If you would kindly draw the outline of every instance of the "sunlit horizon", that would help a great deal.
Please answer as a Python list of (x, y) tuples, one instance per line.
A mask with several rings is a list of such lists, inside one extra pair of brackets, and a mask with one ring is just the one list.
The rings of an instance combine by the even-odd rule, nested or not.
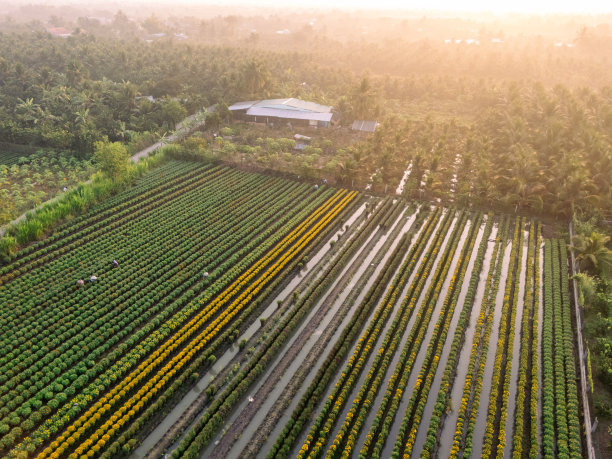
[[(421, 0), (408, 2), (400, 0), (312, 0), (306, 4), (297, 0), (286, 0), (281, 3), (273, 0), (226, 0), (222, 2), (218, 0), (179, 0), (179, 3), (194, 5), (244, 6), (253, 7), (297, 8), (304, 9), (313, 8), (361, 10), (365, 9), (376, 10), (415, 10), (466, 13), (484, 13), (488, 12), (496, 14), (512, 13), (535, 14), (612, 14), (612, 6), (610, 2), (588, 0), (580, 2), (558, 1), (535, 1), (524, 0), (493, 2), (486, 0), (467, 0), (460, 2), (445, 0)], [(167, 0), (159, 0), (152, 3), (163, 4), (169, 3)], [(131, 0), (137, 4), (146, 0)]]

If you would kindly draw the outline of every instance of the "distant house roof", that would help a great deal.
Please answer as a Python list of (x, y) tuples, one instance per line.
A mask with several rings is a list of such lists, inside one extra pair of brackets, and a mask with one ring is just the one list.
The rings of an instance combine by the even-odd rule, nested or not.
[(379, 124), (375, 121), (374, 121), (355, 120), (352, 125), (351, 128), (352, 130), (366, 132), (374, 132)]
[(259, 101), (245, 101), (241, 102), (238, 102), (228, 107), (230, 111), (242, 110), (246, 110), (256, 104)]
[(53, 35), (61, 37), (66, 37), (71, 36), (71, 31), (65, 28), (61, 27), (54, 27), (46, 29), (48, 30), (46, 31), (50, 33)]
[(250, 116), (273, 117), (287, 119), (292, 119), (324, 121), (328, 122), (331, 121), (332, 113), (322, 113), (305, 111), (295, 110), (291, 110), (276, 108), (267, 108), (254, 106), (247, 110), (246, 114)]
[(229, 111), (242, 110), (247, 110), (251, 108), (258, 108), (284, 110), (295, 112), (327, 113), (331, 113), (331, 106), (327, 106), (308, 101), (304, 101), (296, 98), (288, 98), (286, 99), (276, 99), (252, 101), (237, 102), (229, 107)]

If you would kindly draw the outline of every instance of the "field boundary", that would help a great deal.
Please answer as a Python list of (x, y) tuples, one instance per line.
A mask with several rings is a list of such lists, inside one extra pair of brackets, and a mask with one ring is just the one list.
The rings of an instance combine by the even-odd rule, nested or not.
[[(578, 358), (580, 370), (582, 403), (583, 407), (583, 415), (586, 444), (586, 451), (588, 459), (595, 459), (596, 457), (592, 440), (592, 424), (590, 414), (589, 400), (587, 390), (586, 364), (585, 360), (584, 343), (582, 335), (582, 329), (583, 325), (582, 316), (582, 309), (579, 302), (578, 295), (578, 288), (575, 277), (576, 273), (576, 268), (574, 252), (570, 245), (570, 263), (572, 278), (571, 278), (575, 312), (576, 328), (578, 351)], [(569, 222), (569, 229), (570, 239), (573, 239), (574, 235), (573, 222)]]

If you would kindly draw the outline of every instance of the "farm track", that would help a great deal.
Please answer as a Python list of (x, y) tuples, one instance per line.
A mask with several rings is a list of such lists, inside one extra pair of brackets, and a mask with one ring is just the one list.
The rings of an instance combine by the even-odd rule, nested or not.
[[(374, 311), (375, 307), (386, 290), (385, 302), (399, 280), (395, 273), (403, 259), (406, 259), (401, 269), (411, 269), (425, 246), (419, 237), (419, 244), (410, 246), (410, 239), (404, 236), (385, 265), (361, 302), (357, 312), (343, 329), (339, 338), (296, 407), (291, 417), (269, 455), (287, 456), (301, 436), (300, 433), (310, 418), (313, 412), (324, 398), (327, 386), (334, 376), (335, 372), (344, 365), (344, 361), (350, 350), (352, 342), (359, 336), (361, 329), (367, 322), (372, 313), (374, 318), (382, 313), (381, 306)], [(426, 232), (430, 232), (439, 221), (440, 211), (435, 211), (424, 226)], [(408, 250), (408, 255), (403, 255)]]
[(495, 360), (492, 391), (490, 396), (486, 431), (483, 447), (483, 455), (487, 456), (503, 454), (505, 443), (505, 419), (508, 400), (507, 396), (512, 364), (514, 335), (519, 286), (517, 281), (521, 270), (523, 226), (522, 222), (515, 222), (515, 231), (512, 246), (512, 252), (501, 314), (501, 318)]
[[(292, 399), (296, 402), (303, 396), (306, 386), (310, 384), (316, 372), (320, 370), (322, 361), (320, 357), (326, 353), (330, 345), (335, 346), (338, 338), (337, 331), (346, 325), (351, 316), (356, 314), (358, 307), (380, 270), (399, 243), (403, 235), (412, 230), (416, 215), (411, 215), (405, 224), (401, 223), (403, 216), (398, 221), (388, 235), (381, 238), (370, 250), (361, 268), (355, 275), (349, 285), (350, 291), (347, 291), (334, 303), (338, 304), (339, 300), (344, 299), (341, 305), (333, 310), (334, 316), (324, 320), (327, 324), (320, 337), (302, 362), (299, 368), (293, 376), (288, 386), (279, 397), (262, 424), (267, 428), (264, 432), (268, 436), (281, 417), (286, 417), (295, 407)], [(260, 428), (256, 437), (251, 439), (246, 447), (241, 450), (239, 454), (233, 454), (232, 457), (254, 457), (261, 447), (265, 439), (259, 436)]]
[[(401, 307), (402, 314), (398, 318), (399, 329), (390, 331), (389, 338), (397, 334), (407, 336), (404, 351), (413, 345), (414, 330), (420, 329), (426, 330), (427, 316), (429, 311), (426, 305), (438, 303), (434, 285), (445, 278), (445, 269), (453, 263), (455, 244), (461, 236), (466, 220), (464, 214), (458, 219), (454, 217), (451, 226), (446, 230), (447, 235), (456, 235), (444, 239), (439, 250), (440, 256), (430, 266), (425, 268), (424, 275), (419, 279), (414, 279), (409, 290), (404, 298), (410, 298), (407, 308)], [(374, 398), (382, 387), (385, 376), (392, 368), (389, 364), (385, 364), (388, 359), (391, 363), (401, 348), (401, 339), (393, 338), (389, 344), (382, 342), (379, 352), (384, 350), (385, 355), (382, 359), (382, 364), (378, 370), (379, 376), (373, 379), (366, 392), (363, 386), (362, 391), (363, 395), (362, 400), (369, 404), (370, 398)], [(336, 443), (338, 449), (348, 453), (356, 446), (355, 441), (350, 438), (351, 442), (340, 442)], [(402, 352), (396, 365), (396, 370), (401, 372), (406, 362), (407, 352)], [(351, 429), (351, 435), (356, 437), (363, 426), (363, 422), (355, 422)], [(437, 267), (432, 278), (427, 277), (430, 270), (437, 262)], [(391, 385), (395, 385), (397, 380), (395, 372), (389, 379)], [(368, 413), (362, 408), (358, 416), (357, 421)], [(366, 426), (375, 436), (377, 428), (373, 426)], [(378, 415), (374, 420), (376, 424), (381, 419)], [(368, 435), (366, 442), (374, 438)], [(419, 309), (415, 308), (419, 304), (423, 305)], [(416, 290), (412, 287), (417, 281)], [(427, 310), (426, 315), (422, 314), (423, 310)], [(340, 434), (335, 438), (340, 439)], [(421, 298), (415, 302), (415, 298)], [(411, 328), (409, 322), (413, 323)], [(407, 329), (411, 331), (406, 334)], [(383, 402), (386, 403), (386, 397)]]
[[(472, 294), (474, 279), (479, 277), (481, 267), (474, 258), (474, 251), (478, 248), (477, 253), (481, 253), (486, 242), (490, 228), (490, 224), (482, 228), (482, 216), (472, 216), (469, 238), (463, 244), (459, 262), (455, 264), (455, 270), (451, 277), (447, 279), (442, 291), (447, 292), (441, 309), (438, 313), (438, 320), (431, 334), (437, 332), (429, 343), (426, 356), (418, 379), (423, 381), (422, 387), (415, 387), (411, 400), (413, 407), (406, 410), (402, 421), (405, 425), (404, 429), (408, 435), (409, 442), (404, 444), (404, 453), (408, 454), (414, 450), (419, 451), (423, 450), (428, 424), (420, 421), (438, 419), (442, 414), (439, 407), (434, 406), (436, 399), (433, 394), (438, 393), (448, 359), (456, 354), (456, 350), (451, 351), (452, 343), (458, 348), (458, 342), (463, 340), (457, 336), (463, 332), (464, 326), (462, 317), (469, 316), (473, 301)], [(413, 425), (408, 433), (409, 421)], [(470, 276), (470, 282), (466, 282), (467, 276)], [(419, 398), (425, 401), (417, 404)], [(460, 330), (457, 330), (458, 322), (462, 322), (459, 326)], [(453, 341), (447, 338), (453, 336)]]
[[(452, 404), (452, 397), (459, 398), (460, 394), (457, 389), (462, 387), (458, 384), (454, 384), (455, 380), (463, 381), (468, 368), (468, 352), (462, 353), (462, 348), (469, 349), (464, 343), (472, 341), (474, 334), (475, 324), (469, 323), (478, 316), (475, 305), (481, 303), (484, 293), (484, 283), (481, 276), (489, 270), (485, 258), (490, 249), (489, 238), (494, 230), (491, 215), (487, 215), (485, 224), (479, 227), (472, 253), (478, 247), (476, 255), (470, 257), (465, 276), (471, 273), (469, 282), (464, 281), (459, 293), (456, 311), (450, 325), (448, 333), (453, 335), (453, 340), (446, 340), (440, 356), (439, 366), (433, 381), (427, 400), (422, 418), (430, 421), (421, 424), (416, 437), (414, 449), (421, 452), (422, 457), (429, 457), (439, 455), (446, 456), (450, 455), (450, 446), (446, 452), (439, 453), (439, 443), (441, 439), (441, 426), (447, 422), (447, 415), (456, 422), (453, 413), (449, 413), (449, 408), (456, 405)], [(453, 427), (455, 422), (449, 422)], [(431, 392), (438, 395), (434, 397)]]
[[(361, 305), (373, 304), (386, 289), (391, 279), (391, 273), (395, 271), (394, 267), (399, 261), (399, 249), (403, 243), (409, 243), (411, 247), (424, 227), (414, 228), (415, 221), (411, 221), (410, 230), (407, 234), (397, 226), (382, 245), (362, 275), (363, 281), (355, 280), (355, 287), (343, 303), (342, 308), (351, 307), (345, 314), (337, 314), (323, 333), (324, 338), (319, 341), (323, 346), (323, 339), (328, 340), (327, 335), (342, 330), (339, 336), (333, 338), (334, 344), (331, 350), (327, 350), (325, 362), (316, 353), (316, 348), (311, 351), (306, 362), (301, 367), (304, 373), (308, 373), (301, 388), (297, 391), (296, 396), (286, 408), (284, 414), (275, 428), (273, 438), (277, 437), (283, 425), (292, 423), (291, 413), (298, 413), (303, 420), (308, 410), (297, 409), (299, 404), (308, 403), (311, 408), (320, 401), (320, 397), (317, 393), (316, 387), (321, 387), (321, 383), (312, 385), (315, 378), (324, 381), (328, 380), (336, 367), (341, 364), (343, 356), (349, 348), (341, 344), (349, 341), (358, 331), (355, 326), (360, 320), (364, 320), (369, 313)], [(421, 209), (416, 217), (416, 223), (425, 216), (426, 210)], [(316, 366), (311, 369), (307, 364), (308, 360), (318, 358)], [(301, 420), (291, 426), (301, 428)]]
[[(362, 335), (346, 369), (342, 374), (347, 376), (337, 381), (333, 394), (334, 399), (328, 398), (325, 404), (330, 405), (334, 404), (334, 408), (325, 422), (324, 432), (329, 432), (330, 438), (333, 438), (333, 428), (336, 419), (342, 420), (347, 418), (349, 405), (341, 411), (346, 402), (355, 398), (355, 403), (359, 404), (362, 397), (353, 395), (359, 387), (363, 387), (369, 378), (364, 374), (362, 370), (378, 363), (374, 350), (383, 335), (385, 341), (390, 341), (396, 329), (400, 326), (401, 318), (408, 319), (406, 314), (396, 315), (399, 296), (406, 283), (411, 271), (408, 267), (416, 262), (415, 257), (409, 254), (406, 259), (410, 259), (396, 275), (396, 281), (379, 307), (380, 313), (374, 316), (367, 331)], [(442, 225), (429, 249), (428, 254), (423, 258), (416, 278), (425, 280), (428, 276), (428, 271), (436, 258), (448, 229), (453, 222), (452, 213), (450, 212), (444, 217)], [(312, 452), (307, 453), (311, 456), (316, 456), (322, 448), (327, 439), (327, 435), (323, 436), (317, 422), (310, 430), (311, 435), (318, 431), (320, 435)], [(423, 283), (419, 281), (415, 287), (419, 295), (423, 287)], [(302, 452), (308, 449), (308, 439), (302, 448)], [(418, 251), (425, 247), (422, 243)]]
[[(497, 236), (497, 224), (491, 228), (489, 235), (485, 236), (487, 240), (487, 249), (482, 255), (482, 266), (478, 279), (474, 279), (475, 296), (474, 303), (468, 325), (459, 346), (459, 357), (456, 364), (456, 368), (449, 367), (445, 370), (450, 381), (448, 388), (450, 392), (446, 397), (439, 393), (439, 402), (444, 403), (445, 411), (439, 421), (441, 426), (430, 425), (430, 429), (434, 429), (436, 441), (433, 451), (443, 457), (450, 457), (455, 428), (462, 403), (462, 395), (464, 391), (467, 376), (473, 371), (473, 362), (469, 361), (475, 336), (480, 336), (480, 325), (484, 317), (484, 312), (481, 313), (480, 305), (485, 301), (487, 278), (491, 265), (495, 265), (494, 255), (495, 243)], [(487, 223), (492, 223), (490, 217)], [(492, 240), (488, 239), (493, 236)]]
[(488, 410), (491, 393), (495, 390), (493, 376), (495, 369), (495, 359), (499, 337), (499, 328), (503, 321), (501, 312), (504, 302), (504, 290), (499, 286), (506, 285), (509, 275), (509, 267), (512, 251), (512, 244), (508, 237), (514, 226), (510, 219), (506, 218), (496, 271), (493, 280), (493, 292), (488, 305), (488, 316), (482, 344), (481, 365), (476, 381), (473, 404), (477, 406), (471, 408), (470, 418), (464, 436), (463, 453), (468, 455), (472, 454), (476, 457), (481, 457), (488, 417)]
[[(448, 311), (448, 304), (441, 293), (445, 291), (444, 285), (454, 291), (455, 283), (450, 284), (447, 276), (451, 269), (459, 270), (464, 258), (459, 255), (468, 248), (464, 245), (472, 239), (476, 231), (473, 223), (468, 223), (468, 216), (465, 211), (461, 217), (461, 224), (453, 230), (445, 256), (441, 259), (417, 314), (421, 321), (414, 324), (402, 352), (400, 362), (396, 372), (389, 379), (384, 403), (377, 414), (376, 428), (371, 429), (362, 449), (362, 456), (372, 446), (374, 455), (378, 456), (388, 454), (390, 449), (395, 450), (400, 438), (406, 434), (411, 418), (410, 414), (422, 382), (422, 375), (412, 370), (426, 367), (430, 345), (434, 343), (438, 333), (438, 327), (432, 319), (436, 314), (444, 318)], [(411, 396), (407, 396), (406, 388), (412, 389)], [(397, 412), (404, 414), (398, 418), (394, 417)], [(402, 396), (406, 390), (406, 397), (400, 397), (401, 392)], [(415, 435), (409, 435), (413, 440)], [(392, 441), (386, 441), (388, 436)], [(393, 439), (397, 439), (394, 446)]]

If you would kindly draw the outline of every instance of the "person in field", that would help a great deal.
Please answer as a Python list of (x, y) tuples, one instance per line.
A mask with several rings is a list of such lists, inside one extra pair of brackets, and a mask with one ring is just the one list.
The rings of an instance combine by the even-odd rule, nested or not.
[(90, 278), (90, 282), (93, 283), (97, 281), (97, 277), (96, 275), (92, 275)]
[(112, 266), (115, 268), (116, 268), (120, 265), (119, 264), (115, 258), (112, 262)]

